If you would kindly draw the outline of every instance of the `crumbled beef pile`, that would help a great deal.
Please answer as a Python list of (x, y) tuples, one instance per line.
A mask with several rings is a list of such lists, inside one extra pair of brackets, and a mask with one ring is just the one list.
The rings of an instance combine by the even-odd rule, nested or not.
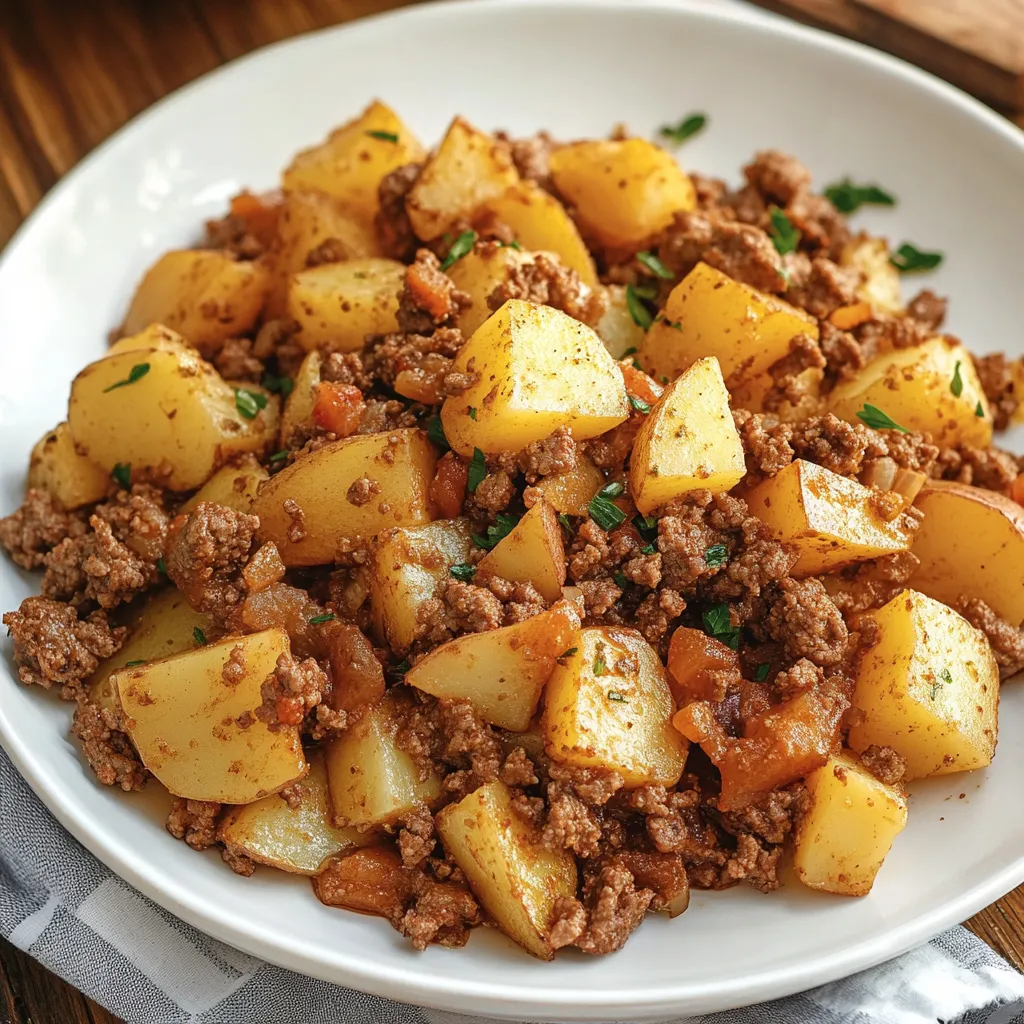
[(22, 506), (11, 514), (0, 520), (0, 543), (8, 552), (15, 563), (23, 568), (30, 570), (45, 566), (47, 554), (65, 540), (80, 537), (87, 532), (87, 519), (83, 513), (66, 511), (47, 491), (29, 488)]
[[(596, 291), (583, 284), (578, 274), (545, 254), (539, 252), (532, 261), (513, 265), (506, 280), (501, 283), (487, 299), (489, 307), (495, 311), (510, 299), (521, 299), (554, 307), (563, 311), (575, 319), (592, 326), (596, 325), (606, 311), (606, 301), (602, 292)], [(482, 243), (487, 247), (495, 243)]]

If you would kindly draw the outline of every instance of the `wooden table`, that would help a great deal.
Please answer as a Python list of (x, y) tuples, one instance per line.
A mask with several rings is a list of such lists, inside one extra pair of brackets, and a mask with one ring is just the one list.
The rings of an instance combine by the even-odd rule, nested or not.
[[(198, 75), (262, 45), (306, 31), (402, 5), (401, 0), (71, 0), (0, 0), (0, 248), (50, 187), (84, 155), (141, 110)], [(116, 1019), (8, 944), (0, 941), (0, 1016), (6, 1024), (113, 1024)], [(1024, 890), (1023, 886), (967, 922), (968, 926), (1020, 969), (1024, 969)]]

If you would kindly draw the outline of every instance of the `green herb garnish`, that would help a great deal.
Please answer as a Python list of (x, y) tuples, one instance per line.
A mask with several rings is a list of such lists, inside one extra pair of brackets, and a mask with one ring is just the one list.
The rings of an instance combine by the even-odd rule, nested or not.
[(624, 590), (629, 585), (630, 581), (622, 571), (616, 571), (613, 575), (613, 581), (620, 589)]
[(287, 460), (290, 451), (286, 449), (277, 452), (271, 455), (268, 461), (273, 464), (283, 462)]
[(467, 412), (471, 420), (476, 421), (477, 417), (477, 408), (472, 406), (467, 407)]
[(399, 141), (399, 137), (397, 133), (378, 130), (367, 130), (365, 134), (375, 139), (392, 143), (396, 143)]
[(975, 410), (975, 416), (981, 418), (985, 417), (985, 413), (981, 401), (979, 399), (976, 405)]
[(242, 388), (234, 388), (236, 410), (246, 420), (253, 420), (268, 403), (268, 397), (260, 392), (256, 392)]
[(572, 535), (573, 530), (573, 525), (567, 514), (563, 513), (559, 513), (557, 517), (561, 525)]
[(956, 360), (954, 372), (950, 385), (950, 390), (954, 397), (959, 398), (963, 390), (963, 383), (961, 375), (961, 360)]
[(591, 500), (588, 505), (588, 510), (591, 518), (604, 530), (611, 530), (621, 525), (625, 520), (625, 514), (614, 503), (599, 492)]
[(411, 664), (407, 659), (403, 659), (393, 667), (392, 671), (397, 674), (404, 675), (411, 669)]
[(702, 113), (694, 113), (684, 118), (676, 125), (664, 125), (658, 130), (661, 136), (675, 143), (680, 144), (697, 133), (704, 128), (707, 122), (707, 116)]
[(592, 668), (595, 676), (601, 676), (607, 673), (607, 665), (602, 654), (597, 654), (594, 659)]
[(325, 613), (313, 617), (308, 620), (310, 625), (318, 625), (335, 620), (336, 616), (332, 613)]
[(671, 271), (667, 268), (657, 255), (649, 251), (643, 251), (636, 254), (636, 259), (652, 273), (658, 277), (665, 280), (672, 280), (674, 276)]
[(952, 686), (953, 680), (950, 670), (944, 667), (940, 672), (938, 678), (931, 684), (930, 691), (930, 699), (935, 700), (939, 687), (944, 684)]
[(562, 652), (556, 659), (556, 661), (561, 662), (570, 657), (574, 656), (578, 651), (578, 647), (571, 647)]
[(629, 402), (633, 409), (643, 414), (649, 414), (651, 408), (650, 404), (643, 400), (632, 395), (628, 395)]
[(131, 468), (130, 464), (116, 463), (110, 475), (124, 489), (130, 489), (131, 485)]
[(484, 537), (473, 533), (472, 540), (480, 547), (486, 550), (490, 550), (501, 540), (508, 536), (519, 522), (519, 517), (513, 514), (499, 513), (496, 517), (496, 524), (487, 526)]
[(291, 393), (294, 387), (294, 383), (293, 379), (287, 376), (279, 376), (266, 372), (261, 379), (261, 385), (267, 390), (273, 393), (281, 394), (283, 398), (287, 398)]
[(633, 346), (631, 346), (622, 353), (621, 359), (639, 352), (638, 351), (637, 347)]
[(460, 563), (451, 566), (449, 572), (452, 577), (463, 582), (469, 582), (474, 578), (476, 571), (476, 566), (468, 563)]
[(487, 471), (485, 457), (482, 451), (478, 448), (474, 448), (473, 455), (468, 468), (467, 483), (467, 487), (470, 492), (474, 492), (487, 475)]
[(123, 667), (127, 668), (136, 667), (145, 664), (145, 660), (143, 659), (127, 661)]
[(941, 252), (929, 252), (920, 250), (910, 243), (904, 243), (897, 249), (896, 253), (890, 256), (890, 263), (902, 272), (913, 272), (929, 270), (937, 267), (942, 263), (944, 256)]
[(597, 493), (603, 497), (612, 499), (620, 496), (624, 491), (624, 486), (621, 482), (613, 481), (604, 485)]
[(801, 234), (794, 226), (785, 212), (778, 207), (772, 207), (770, 211), (770, 228), (769, 233), (777, 252), (781, 255), (785, 255), (796, 250)]
[(205, 645), (207, 641), (206, 635), (202, 628), (195, 626), (193, 630), (193, 640), (196, 645)]
[(857, 210), (861, 205), (870, 204), (892, 206), (896, 204), (896, 198), (876, 185), (856, 185), (848, 177), (839, 182), (826, 187), (824, 191), (825, 197), (842, 213), (849, 214)]
[(164, 575), (167, 575), (167, 570), (165, 562), (162, 555), (157, 562), (157, 571)]
[(436, 445), (444, 450), (448, 450), (450, 446), (445, 435), (441, 419), (439, 415), (433, 415), (427, 422), (426, 429), (429, 440)]
[(653, 322), (653, 315), (643, 301), (642, 289), (631, 284), (626, 287), (626, 302), (627, 308), (634, 322), (646, 332)]
[(885, 413), (875, 406), (865, 403), (856, 415), (864, 424), (873, 429), (893, 429), (906, 434), (910, 431), (898, 424)]
[(447, 255), (441, 265), (440, 270), (445, 271), (461, 258), (471, 251), (477, 239), (476, 231), (468, 230), (461, 233), (452, 244)]
[(140, 363), (132, 366), (130, 370), (127, 378), (117, 381), (104, 389), (104, 394), (114, 390), (134, 383), (148, 374), (150, 367), (150, 363)]
[(755, 674), (755, 680), (762, 683), (767, 677), (770, 671), (771, 663), (767, 662), (758, 665)]
[(731, 624), (730, 610), (728, 604), (723, 602), (708, 609), (703, 613), (702, 620), (706, 631), (709, 635), (730, 647), (734, 650), (738, 649), (740, 628)]
[(726, 563), (728, 556), (728, 550), (726, 546), (721, 544), (710, 546), (705, 553), (705, 561), (709, 568), (718, 568)]
[(648, 555), (656, 553), (656, 549), (653, 543), (646, 544), (640, 549), (642, 554)]
[(609, 690), (607, 694), (607, 699), (616, 702), (628, 703), (629, 702), (618, 690)]
[(652, 516), (647, 516), (638, 513), (633, 519), (632, 523), (643, 539), (650, 541), (656, 540), (658, 533), (658, 519)]

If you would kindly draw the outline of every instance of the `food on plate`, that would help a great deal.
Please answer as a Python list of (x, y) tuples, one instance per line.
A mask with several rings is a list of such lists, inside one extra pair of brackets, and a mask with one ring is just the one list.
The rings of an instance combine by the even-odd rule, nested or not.
[(485, 919), (542, 961), (571, 946), (593, 955), (617, 951), (649, 912), (683, 915), (693, 889), (778, 888), (785, 857), (801, 884), (832, 894), (866, 896), (908, 817), (914, 779), (984, 768), (997, 749), (999, 685), (1024, 666), (1024, 484), (1020, 458), (992, 444), (994, 432), (1024, 418), (1024, 362), (974, 354), (942, 330), (946, 301), (903, 280), (943, 257), (854, 230), (847, 213), (885, 190), (843, 182), (816, 192), (804, 165), (775, 149), (757, 153), (736, 185), (690, 172), (668, 150), (619, 128), (610, 139), (510, 138), (456, 117), (431, 151), (389, 107), (377, 102), (289, 163), (276, 190), (238, 193), (198, 246), (161, 255), (139, 282), (113, 344), (73, 380), (67, 416), (30, 452), (25, 502), (0, 522), (0, 541), (20, 568), (43, 571), (38, 594), (5, 615), (18, 676), (75, 704), (71, 732), (99, 783), (137, 791), (153, 776), (175, 798), (166, 828), (195, 849), (215, 847), (238, 874), (275, 869), (307, 876), (323, 904), (382, 916), (417, 947), (462, 945)]

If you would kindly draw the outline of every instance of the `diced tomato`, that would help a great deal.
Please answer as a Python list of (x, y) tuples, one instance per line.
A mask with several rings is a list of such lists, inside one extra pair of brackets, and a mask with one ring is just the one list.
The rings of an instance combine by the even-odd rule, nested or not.
[(468, 475), (468, 467), (453, 452), (447, 452), (438, 463), (435, 476), (429, 486), (429, 496), (441, 518), (454, 518), (460, 515), (466, 494)]
[(324, 381), (316, 385), (315, 390), (313, 413), (314, 422), (323, 429), (334, 433), (341, 437), (348, 437), (358, 429), (365, 406), (362, 394), (358, 388), (352, 385)]

